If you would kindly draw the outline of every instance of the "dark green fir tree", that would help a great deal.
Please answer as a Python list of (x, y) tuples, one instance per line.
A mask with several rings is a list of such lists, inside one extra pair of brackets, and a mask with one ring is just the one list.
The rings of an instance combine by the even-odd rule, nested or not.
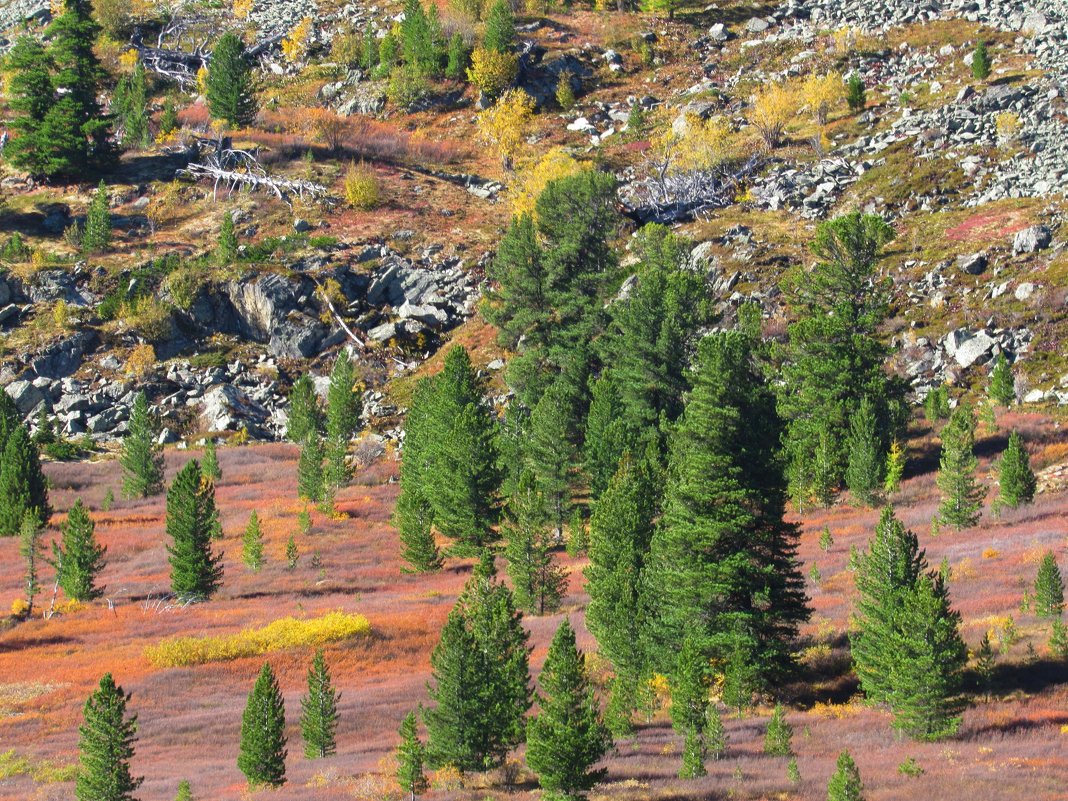
[(53, 562), (56, 568), (58, 581), (67, 597), (78, 602), (87, 602), (102, 597), (104, 588), (96, 582), (105, 564), (106, 547), (99, 544), (95, 536), (95, 525), (82, 501), (78, 499), (70, 510), (62, 529), (61, 542), (53, 542)]
[(999, 494), (996, 502), (997, 506), (1014, 508), (1033, 501), (1037, 486), (1036, 477), (1030, 465), (1029, 455), (1018, 432), (1014, 430), (1010, 435), (1007, 447), (998, 463)]
[(939, 520), (952, 525), (959, 530), (976, 524), (981, 516), (982, 501), (987, 491), (976, 480), (978, 461), (974, 453), (976, 420), (973, 410), (967, 404), (961, 404), (955, 410), (941, 433), (942, 450), (936, 482), (942, 494), (942, 502), (939, 507)]
[(162, 447), (158, 442), (160, 430), (158, 418), (150, 410), (144, 392), (138, 392), (132, 408), (127, 432), (123, 440), (123, 447), (120, 461), (123, 471), (123, 496), (129, 498), (144, 498), (160, 493), (163, 488), (163, 456)]
[(208, 437), (205, 441), (204, 451), (201, 462), (203, 476), (214, 483), (220, 481), (222, 477), (221, 469), (219, 465), (216, 445), (214, 437)]
[(274, 674), (269, 663), (264, 663), (248, 699), (242, 720), (240, 748), (237, 764), (251, 787), (281, 787), (285, 782), (286, 739), (285, 728), (284, 700)]
[(18, 536), (24, 516), (32, 516), (41, 526), (46, 525), (51, 515), (47, 485), (41, 466), (37, 449), (24, 424), (18, 424), (7, 437), (0, 460), (0, 536)]
[(289, 395), (289, 409), (286, 436), (292, 443), (303, 444), (311, 433), (321, 433), (324, 422), (321, 406), (310, 375), (304, 373), (294, 382)]
[(221, 555), (214, 552), (211, 542), (218, 535), (219, 523), (214, 501), (214, 485), (203, 480), (199, 464), (196, 460), (190, 460), (177, 474), (167, 494), (166, 530), (173, 543), (167, 548), (171, 571), (171, 584), (173, 592), (180, 597), (202, 599), (210, 598), (217, 590), (222, 579)]
[(1043, 556), (1037, 572), (1034, 587), (1034, 608), (1039, 617), (1058, 618), (1062, 615), (1064, 608), (1064, 582), (1053, 551), (1049, 549)]
[(255, 119), (257, 108), (254, 92), (252, 71), (244, 44), (235, 32), (226, 32), (221, 36), (212, 53), (206, 84), (207, 103), (213, 118), (224, 121), (234, 129), (248, 125)]
[(429, 783), (425, 774), (426, 752), (425, 746), (418, 737), (416, 712), (408, 712), (402, 723), (399, 731), (401, 739), (396, 754), (398, 766), (396, 776), (401, 789), (413, 801), (421, 794), (429, 790)]
[(882, 475), (885, 459), (878, 434), (874, 406), (868, 399), (864, 397), (850, 419), (850, 429), (847, 441), (847, 466), (845, 475), (846, 483), (855, 499), (867, 506), (875, 505), (877, 494), (882, 482)]
[(257, 572), (262, 568), (264, 559), (264, 536), (257, 513), (254, 509), (250, 515), (249, 521), (243, 534), (242, 545), (242, 560), (251, 572)]
[(842, 751), (838, 757), (835, 771), (829, 782), (827, 796), (828, 801), (864, 801), (863, 788), (859, 771), (853, 759), (848, 751)]
[(323, 758), (336, 753), (336, 734), (339, 717), (338, 704), (341, 694), (334, 689), (322, 649), (316, 651), (307, 676), (308, 692), (301, 700), (301, 730), (304, 746), (305, 757), (309, 759)]
[(996, 356), (991, 370), (988, 396), (991, 400), (999, 405), (1007, 407), (1012, 405), (1016, 401), (1015, 384), (1012, 368), (1002, 351)]
[(566, 589), (566, 574), (553, 557), (551, 534), (548, 524), (545, 504), (532, 473), (526, 472), (520, 480), (516, 495), (509, 502), (508, 519), (503, 528), (507, 543), (505, 554), (517, 606), (525, 612), (542, 615), (557, 609)]
[(99, 687), (88, 698), (83, 710), (83, 723), (79, 729), (80, 734), (79, 747), (80, 765), (75, 785), (76, 801), (136, 801), (134, 794), (144, 780), (131, 774), (130, 761), (134, 755), (137, 726), (137, 715), (127, 715), (126, 707), (130, 697), (114, 681), (110, 672), (101, 677)]

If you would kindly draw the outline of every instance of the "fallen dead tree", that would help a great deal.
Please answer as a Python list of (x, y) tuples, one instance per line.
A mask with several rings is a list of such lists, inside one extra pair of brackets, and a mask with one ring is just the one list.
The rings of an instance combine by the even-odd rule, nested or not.
[(739, 188), (759, 169), (761, 162), (755, 154), (741, 164), (730, 167), (723, 165), (707, 170), (673, 170), (670, 160), (650, 160), (646, 165), (645, 176), (622, 187), (620, 191), (621, 200), (629, 216), (642, 223), (670, 223), (689, 220), (716, 209), (728, 206), (735, 201)]
[(329, 204), (334, 202), (326, 186), (309, 181), (286, 178), (269, 174), (249, 151), (227, 147), (217, 147), (213, 152), (177, 171), (178, 176), (196, 181), (207, 179), (213, 181), (213, 200), (217, 199), (220, 188), (224, 189), (228, 196), (238, 189), (247, 187), (250, 191), (263, 190), (268, 191), (292, 207), (292, 197)]

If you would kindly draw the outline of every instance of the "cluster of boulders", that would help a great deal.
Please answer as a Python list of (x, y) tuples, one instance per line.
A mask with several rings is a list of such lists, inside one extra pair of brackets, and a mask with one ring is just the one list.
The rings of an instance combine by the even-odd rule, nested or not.
[(774, 210), (787, 208), (807, 218), (823, 218), (837, 202), (843, 190), (854, 183), (873, 165), (869, 162), (855, 162), (839, 157), (828, 157), (815, 162), (792, 165), (777, 165), (756, 178), (750, 189), (756, 207)]

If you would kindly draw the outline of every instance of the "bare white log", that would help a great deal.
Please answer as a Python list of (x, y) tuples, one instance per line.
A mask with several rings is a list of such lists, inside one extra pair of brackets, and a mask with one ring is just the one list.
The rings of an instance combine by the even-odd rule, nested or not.
[(313, 277), (320, 294), (332, 316), (344, 332), (348, 335), (350, 339), (362, 349), (367, 348), (367, 343), (356, 334), (344, 321), (337, 311), (328, 294), (318, 280)]
[(694, 218), (708, 212), (731, 204), (743, 182), (759, 168), (760, 160), (754, 155), (741, 165), (723, 166), (706, 170), (674, 170), (670, 157), (648, 160), (644, 166), (644, 177), (625, 186), (621, 191), (621, 198), (631, 215), (645, 222), (672, 222)]
[(198, 163), (192, 163), (178, 171), (178, 175), (195, 180), (210, 179), (213, 183), (213, 200), (217, 199), (219, 189), (223, 188), (229, 196), (240, 187), (247, 187), (254, 191), (260, 189), (268, 191), (292, 207), (292, 195), (301, 199), (329, 204), (333, 201), (326, 186), (313, 182), (270, 175), (256, 159), (254, 155), (244, 150), (228, 148), (218, 148), (215, 153), (210, 154)]

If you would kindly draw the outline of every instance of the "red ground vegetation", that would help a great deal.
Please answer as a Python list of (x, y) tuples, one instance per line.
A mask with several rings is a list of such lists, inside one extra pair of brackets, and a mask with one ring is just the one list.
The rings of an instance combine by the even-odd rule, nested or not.
[[(287, 615), (310, 616), (337, 608), (366, 615), (373, 625), (372, 637), (326, 649), (342, 698), (338, 756), (316, 763), (301, 758), (297, 722), (309, 652), (302, 650), (269, 654), (287, 699), (290, 740), (289, 783), (271, 799), (382, 798), (383, 784), (372, 775), (387, 767), (401, 717), (425, 698), (430, 656), (440, 626), (470, 570), (470, 563), (454, 564), (437, 576), (402, 575), (389, 519), (396, 494), (392, 461), (367, 467), (338, 498), (338, 520), (315, 513), (312, 534), (296, 537), (302, 554), (296, 570), (287, 570), (282, 553), (286, 539), (296, 530), (295, 447), (283, 444), (219, 449), (224, 476), (218, 488), (226, 572), (222, 593), (209, 603), (167, 612), (156, 607), (168, 588), (162, 497), (99, 508), (107, 488), (118, 489), (117, 463), (48, 464), (56, 510), (51, 535), (77, 496), (89, 503), (110, 557), (104, 576), (108, 600), (46, 620), (33, 619), (0, 634), (0, 750), (62, 765), (74, 763), (82, 703), (105, 670), (129, 691), (141, 725), (135, 769), (146, 776), (142, 801), (170, 801), (181, 778), (189, 778), (199, 799), (237, 799), (246, 794), (236, 761), (241, 710), (262, 658), (176, 669), (152, 669), (143, 648), (173, 635), (227, 634)], [(871, 801), (906, 798), (981, 799), (1058, 799), (1068, 784), (1068, 692), (1063, 665), (1053, 663), (1046, 648), (1049, 626), (1019, 609), (1041, 553), (1049, 547), (1063, 557), (1065, 493), (1041, 495), (1033, 506), (985, 518), (974, 528), (931, 535), (930, 522), (938, 501), (934, 480), (938, 441), (927, 433), (914, 438), (910, 473), (895, 501), (901, 518), (918, 533), (932, 567), (947, 559), (953, 601), (964, 617), (964, 637), (973, 648), (986, 629), (1003, 638), (1011, 614), (1018, 637), (999, 657), (1000, 671), (992, 699), (980, 699), (967, 711), (959, 737), (938, 744), (917, 744), (895, 736), (887, 712), (862, 705), (849, 673), (845, 639), (853, 596), (848, 552), (865, 546), (879, 512), (841, 504), (796, 515), (803, 529), (800, 553), (807, 576), (815, 565), (821, 577), (808, 579), (814, 615), (805, 632), (805, 676), (788, 691), (801, 784), (788, 784), (785, 759), (763, 756), (760, 745), (769, 709), (727, 721), (729, 753), (696, 783), (675, 779), (681, 746), (662, 711), (608, 759), (609, 779), (593, 799), (700, 798), (821, 798), (839, 749), (849, 748), (859, 764)], [(561, 556), (572, 577), (562, 614), (529, 619), (535, 672), (564, 613), (578, 626), (581, 646), (591, 653), (595, 645), (583, 626), (582, 561)], [(240, 534), (255, 508), (267, 535), (267, 567), (252, 575), (240, 563)], [(39, 784), (19, 774), (0, 781), (0, 799), (70, 798), (71, 784)], [(1048, 419), (1016, 413), (1000, 421), (1021, 430), (1034, 454), (1064, 439)], [(0, 540), (0, 602), (7, 604), (20, 595), (21, 562), (14, 539)], [(980, 440), (981, 474), (988, 485), (991, 460), (1005, 444), (1002, 434)], [(504, 798), (510, 794), (497, 785), (476, 791), (436, 791), (435, 798)], [(914, 757), (924, 775), (908, 777), (897, 768), (907, 757)], [(168, 453), (168, 477), (193, 454)], [(825, 553), (818, 543), (825, 525), (835, 541)], [(30, 700), (7, 701), (19, 690)], [(534, 788), (525, 776), (519, 790)]]

